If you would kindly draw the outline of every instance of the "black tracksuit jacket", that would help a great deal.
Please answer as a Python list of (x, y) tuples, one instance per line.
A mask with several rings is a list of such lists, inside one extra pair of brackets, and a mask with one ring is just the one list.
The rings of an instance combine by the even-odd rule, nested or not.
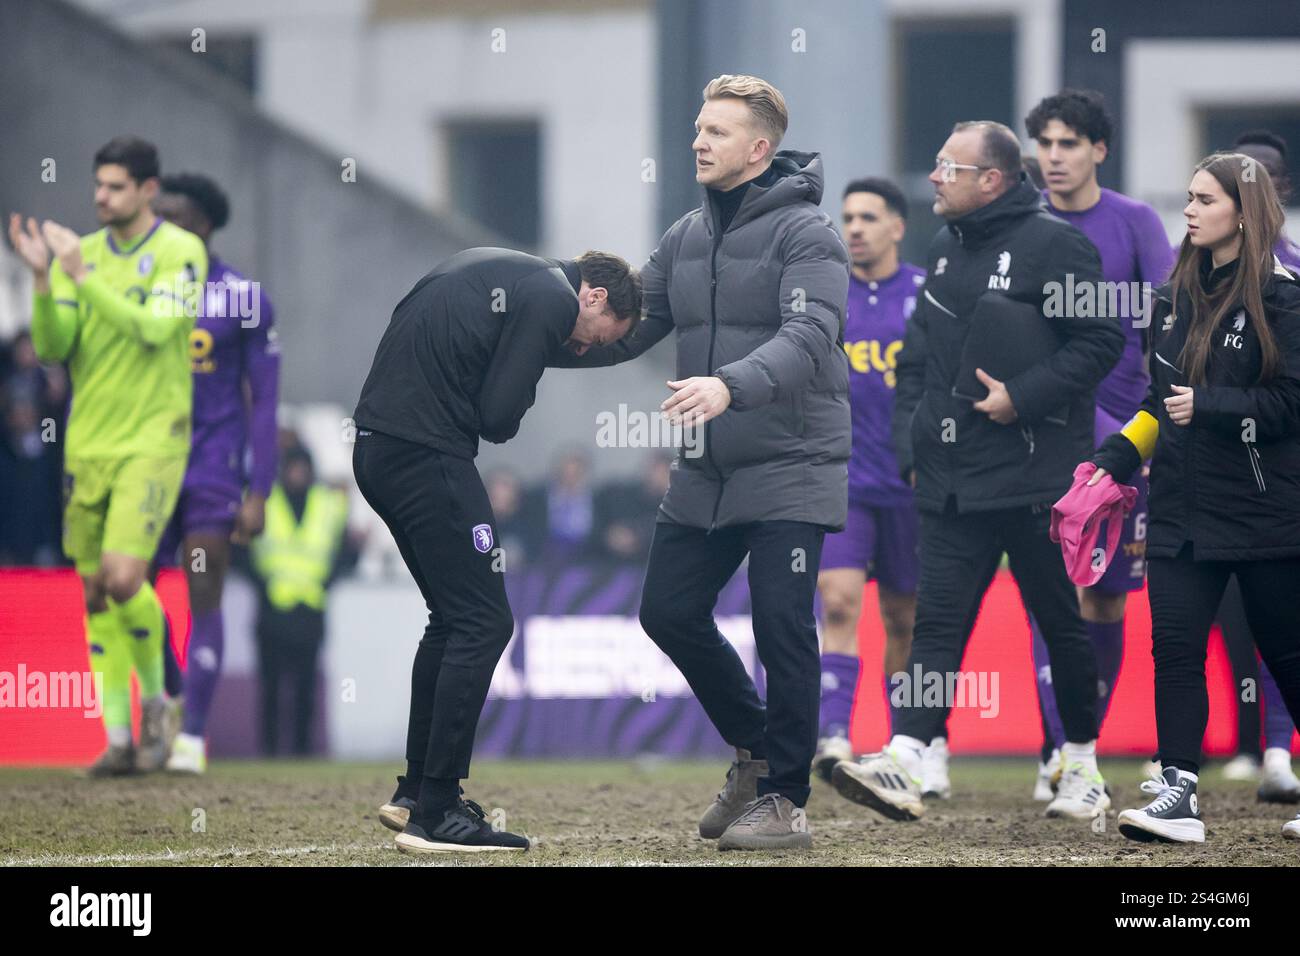
[(565, 346), (576, 324), (581, 276), (575, 261), (547, 259), (501, 248), (473, 248), (451, 256), (421, 279), (396, 307), (381, 340), (354, 414), (355, 425), (417, 443), (463, 459), (476, 456), (479, 436), (498, 444), (515, 437), (524, 414), (535, 401), (536, 386), (547, 366)]

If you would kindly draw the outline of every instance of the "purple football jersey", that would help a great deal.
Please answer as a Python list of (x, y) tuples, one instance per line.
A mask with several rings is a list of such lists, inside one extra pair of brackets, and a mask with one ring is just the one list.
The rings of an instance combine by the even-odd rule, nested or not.
[(917, 294), (924, 280), (924, 270), (905, 263), (891, 277), (877, 281), (862, 281), (850, 272), (844, 342), (849, 364), (852, 429), (852, 451), (849, 466), (849, 500), (873, 506), (890, 506), (912, 502), (912, 489), (900, 479), (891, 437), (891, 421), (898, 354), (902, 347), (906, 323), (915, 308)]
[[(1048, 192), (1044, 191), (1048, 211), (1079, 229), (1095, 246), (1101, 258), (1104, 282), (1113, 283), (1150, 283), (1153, 290), (1166, 281), (1173, 264), (1169, 241), (1157, 213), (1149, 205), (1102, 187), (1100, 200), (1087, 210), (1076, 212), (1059, 210), (1052, 206)], [(1096, 403), (1114, 418), (1126, 421), (1135, 414), (1146, 393), (1148, 378), (1144, 353), (1144, 329), (1135, 323), (1133, 313), (1140, 311), (1142, 297), (1129, 295), (1129, 314), (1119, 316), (1125, 336), (1125, 348), (1117, 364), (1097, 387)]]
[[(246, 483), (251, 492), (268, 495), (277, 469), (276, 409), (278, 388), (279, 352), (271, 303), (256, 284), (212, 255), (202, 307), (191, 336), (191, 353), (194, 387), (192, 448), (184, 486), (231, 486), (239, 493)], [(245, 397), (243, 382), (247, 381), (250, 400)], [(246, 460), (246, 447), (251, 453), (251, 463)]]
[(1288, 236), (1282, 235), (1278, 240), (1273, 251), (1283, 266), (1287, 268), (1293, 274), (1300, 275), (1300, 246), (1290, 240)]

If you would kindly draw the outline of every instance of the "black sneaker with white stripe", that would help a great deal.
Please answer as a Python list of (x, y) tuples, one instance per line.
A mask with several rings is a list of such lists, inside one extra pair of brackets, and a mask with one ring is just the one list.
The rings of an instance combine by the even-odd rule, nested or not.
[(1143, 792), (1154, 795), (1155, 799), (1145, 808), (1124, 810), (1118, 816), (1119, 831), (1126, 837), (1141, 842), (1205, 842), (1205, 828), (1200, 816), (1195, 779), (1174, 767), (1166, 767), (1161, 776), (1142, 782), (1140, 787)]
[(444, 813), (440, 821), (411, 816), (402, 832), (394, 839), (399, 850), (410, 853), (509, 851), (527, 851), (531, 845), (528, 838), (502, 830), (498, 831), (486, 821), (486, 815), (480, 806), (473, 801), (460, 799), (457, 805)]

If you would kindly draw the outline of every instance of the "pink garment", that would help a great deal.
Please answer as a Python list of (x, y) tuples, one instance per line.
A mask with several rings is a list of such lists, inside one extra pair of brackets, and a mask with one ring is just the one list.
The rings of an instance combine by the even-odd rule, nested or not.
[[(1090, 488), (1086, 484), (1098, 468), (1089, 460), (1076, 466), (1072, 487), (1051, 509), (1050, 539), (1060, 543), (1069, 578), (1078, 586), (1092, 586), (1100, 580), (1114, 555), (1122, 530), (1123, 520), (1133, 507), (1137, 496), (1136, 488), (1118, 483), (1108, 474)], [(1107, 522), (1107, 538), (1104, 550), (1096, 543), (1103, 520)]]

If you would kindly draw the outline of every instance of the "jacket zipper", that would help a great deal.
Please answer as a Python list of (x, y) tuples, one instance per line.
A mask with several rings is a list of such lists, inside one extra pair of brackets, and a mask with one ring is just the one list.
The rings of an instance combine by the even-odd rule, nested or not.
[[(711, 259), (711, 327), (706, 374), (713, 375), (714, 350), (717, 328), (716, 301), (717, 280), (716, 267), (717, 253), (722, 240), (721, 224), (718, 220), (717, 225), (719, 231), (712, 246)], [(724, 480), (712, 457), (711, 448), (711, 422), (704, 425), (705, 456), (718, 475), (719, 486), (715, 501), (708, 534), (717, 529), (717, 520), (724, 488)], [(711, 203), (709, 213), (713, 215)]]
[(1266, 487), (1260, 466), (1258, 453), (1255, 447), (1251, 443), (1246, 445), (1249, 460), (1254, 478), (1258, 488), (1261, 493), (1266, 492)]

